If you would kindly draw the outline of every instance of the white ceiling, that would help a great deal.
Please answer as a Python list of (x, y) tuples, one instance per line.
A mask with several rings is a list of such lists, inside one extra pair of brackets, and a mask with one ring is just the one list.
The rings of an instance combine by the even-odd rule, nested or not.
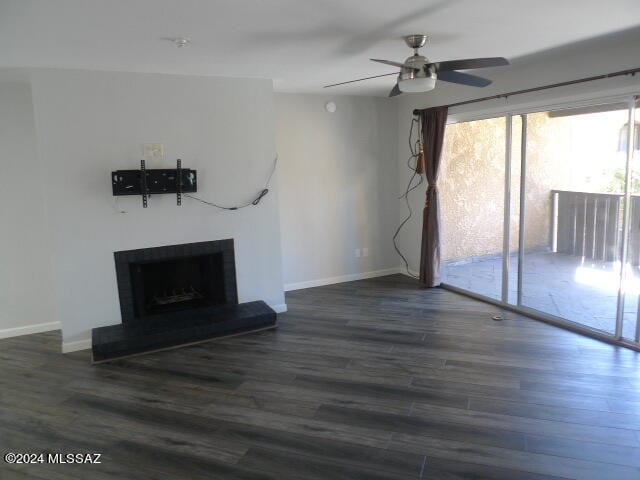
[[(426, 33), (432, 37), (422, 52), (433, 61), (484, 56), (517, 57), (635, 26), (640, 18), (640, 0), (254, 0), (0, 0), (0, 67), (56, 67), (181, 74), (273, 78), (277, 91), (298, 92), (322, 92), (322, 85), (367, 76), (393, 72), (394, 68), (368, 62), (369, 57), (402, 60), (411, 53), (400, 38), (405, 34)], [(393, 84), (393, 76), (334, 89), (332, 93), (386, 95)], [(166, 37), (190, 36), (193, 44), (178, 50)]]

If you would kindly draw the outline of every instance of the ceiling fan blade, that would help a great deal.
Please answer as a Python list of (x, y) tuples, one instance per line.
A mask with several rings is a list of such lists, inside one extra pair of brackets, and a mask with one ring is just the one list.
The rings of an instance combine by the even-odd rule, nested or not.
[(465, 73), (454, 71), (441, 71), (437, 73), (437, 79), (443, 81), (465, 85), (469, 86), (482, 87), (488, 86), (492, 81), (488, 79)]
[(399, 95), (402, 93), (399, 88), (398, 84), (396, 84), (390, 92), (388, 96), (390, 97), (394, 97)]
[(388, 76), (394, 75), (398, 75), (398, 72), (393, 72), (395, 73), (391, 73), (373, 76), (342, 82), (328, 85), (326, 85), (322, 88), (327, 88), (356, 82), (383, 77)]
[(490, 57), (486, 58), (467, 59), (438, 62), (436, 62), (430, 65), (435, 65), (438, 72), (456, 70), (462, 70), (493, 67), (509, 65), (509, 61), (503, 57)]
[(400, 68), (404, 68), (416, 70), (420, 70), (420, 68), (413, 65), (397, 62), (387, 60), (377, 59), (370, 59), (370, 60), (375, 62), (393, 66), (395, 66)]

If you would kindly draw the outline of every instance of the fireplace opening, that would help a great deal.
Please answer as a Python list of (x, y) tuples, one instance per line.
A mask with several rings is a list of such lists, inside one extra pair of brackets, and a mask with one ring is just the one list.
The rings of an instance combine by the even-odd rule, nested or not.
[(129, 263), (134, 300), (135, 317), (141, 317), (223, 304), (227, 301), (225, 292), (223, 254), (217, 253), (159, 260), (133, 262)]
[(218, 240), (126, 250), (114, 252), (115, 267), (122, 320), (121, 324), (100, 327), (92, 329), (92, 348), (94, 363), (203, 341), (220, 336), (235, 335), (251, 331), (275, 327), (277, 318), (275, 312), (264, 301), (238, 302), (234, 244), (233, 238)]

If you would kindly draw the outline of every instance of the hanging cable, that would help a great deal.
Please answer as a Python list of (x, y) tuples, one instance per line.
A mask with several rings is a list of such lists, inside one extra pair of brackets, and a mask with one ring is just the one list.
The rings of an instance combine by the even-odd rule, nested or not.
[[(419, 277), (411, 273), (407, 259), (397, 245), (397, 238), (401, 230), (407, 222), (411, 219), (413, 212), (409, 200), (409, 194), (415, 189), (423, 183), (423, 177), (417, 171), (418, 164), (417, 164), (420, 151), (420, 137), (418, 133), (418, 139), (413, 141), (414, 126), (420, 122), (416, 117), (412, 118), (408, 141), (411, 154), (407, 161), (407, 166), (411, 172), (410, 178), (404, 193), (397, 199), (404, 199), (408, 211), (408, 215), (402, 221), (399, 225), (393, 236), (393, 242), (394, 248), (403, 261), (408, 275), (417, 279)], [(415, 185), (413, 184), (416, 177), (420, 180)], [(415, 164), (411, 163), (415, 160)]]
[(276, 170), (278, 159), (277, 153), (274, 159), (272, 168), (263, 188), (259, 193), (253, 200), (241, 205), (235, 206), (224, 206), (211, 202), (204, 200), (187, 193), (183, 193), (183, 196), (187, 197), (213, 207), (223, 210), (229, 210), (231, 211), (240, 209), (251, 206), (257, 206), (260, 202), (269, 192), (268, 187), (274, 174)]

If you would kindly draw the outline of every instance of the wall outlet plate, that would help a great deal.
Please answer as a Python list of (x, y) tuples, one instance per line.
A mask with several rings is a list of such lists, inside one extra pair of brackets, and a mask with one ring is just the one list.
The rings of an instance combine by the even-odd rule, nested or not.
[(162, 160), (164, 157), (164, 145), (161, 143), (143, 143), (143, 156), (147, 159), (151, 159)]
[(361, 250), (358, 248), (354, 250), (354, 255), (356, 258), (360, 258), (361, 256)]

